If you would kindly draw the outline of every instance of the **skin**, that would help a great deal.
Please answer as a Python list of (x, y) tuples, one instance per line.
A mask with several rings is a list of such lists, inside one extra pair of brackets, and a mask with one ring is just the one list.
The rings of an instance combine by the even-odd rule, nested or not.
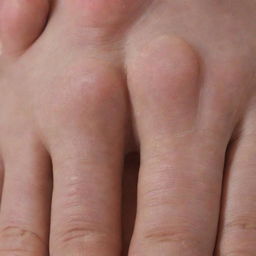
[[(255, 160), (256, 90), (256, 0), (239, 1), (169, 0), (164, 1), (134, 0), (97, 0), (93, 1), (75, 0), (55, 0), (50, 3), (45, 0), (1, 0), (1, 30), (2, 52), (0, 66), (0, 171), (3, 183), (0, 218), (0, 256), (14, 255), (39, 256), (75, 255), (106, 256), (120, 255), (123, 246), (123, 255), (135, 256), (168, 255), (191, 256), (254, 256), (256, 249)], [(133, 220), (138, 166), (140, 167), (138, 184), (136, 222), (133, 230)], [(140, 164), (136, 155), (130, 152), (140, 153)], [(124, 178), (122, 199), (122, 176)], [(120, 227), (123, 218), (123, 233)]]

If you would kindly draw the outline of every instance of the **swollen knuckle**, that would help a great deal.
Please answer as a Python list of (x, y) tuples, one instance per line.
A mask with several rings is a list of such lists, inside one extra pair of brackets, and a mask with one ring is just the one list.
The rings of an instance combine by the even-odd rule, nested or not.
[(172, 134), (177, 132), (177, 130), (181, 130), (187, 133), (196, 119), (197, 107), (201, 89), (199, 81), (200, 75), (200, 63), (199, 58), (193, 47), (189, 45), (185, 40), (176, 37), (164, 35), (157, 38), (146, 44), (140, 52), (133, 50), (129, 57), (127, 65), (128, 73), (128, 86), (132, 88), (141, 97), (146, 98), (144, 108), (157, 110), (168, 118), (159, 118), (159, 126), (168, 122), (177, 122), (176, 128), (172, 130)]
[(143, 75), (152, 81), (151, 84), (155, 84), (159, 90), (166, 89), (164, 85), (158, 81), (166, 81), (166, 85), (170, 88), (174, 88), (176, 84), (178, 84), (176, 90), (180, 88), (179, 92), (182, 92), (184, 86), (189, 87), (193, 86), (193, 82), (197, 82), (199, 77), (200, 65), (200, 59), (197, 53), (193, 47), (183, 39), (175, 36), (162, 35), (145, 44), (142, 48), (139, 53), (137, 51), (135, 56), (131, 57), (130, 64), (131, 71), (136, 74)]
[(87, 72), (78, 70), (77, 73), (80, 74), (71, 80), (71, 86), (68, 86), (63, 92), (61, 96), (60, 100), (62, 104), (57, 104), (63, 107), (63, 113), (78, 112), (85, 114), (85, 110), (90, 112), (100, 110), (98, 109), (103, 109), (116, 103), (119, 104), (123, 96), (123, 92), (121, 84), (122, 82), (120, 77), (118, 73), (112, 70), (106, 68), (98, 66), (99, 67), (88, 67)]

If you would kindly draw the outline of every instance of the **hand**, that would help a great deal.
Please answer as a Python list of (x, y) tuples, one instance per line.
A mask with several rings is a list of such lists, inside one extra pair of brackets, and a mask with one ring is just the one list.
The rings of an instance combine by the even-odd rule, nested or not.
[[(136, 223), (129, 255), (164, 255), (195, 256), (212, 255), (216, 246), (216, 255), (253, 255), (255, 251), (255, 199), (254, 144), (256, 140), (254, 133), (255, 107), (256, 1), (233, 2), (193, 1), (95, 1), (56, 1), (47, 22), (48, 6), (45, 0), (29, 2), (24, 0), (14, 7), (12, 1), (4, 0), (1, 13), (1, 36), (3, 48), (0, 88), (0, 141), (2, 165), (4, 170), (4, 185), (2, 197), (0, 221), (0, 256), (12, 254), (45, 255), (50, 251), (50, 255), (119, 255), (121, 248), (121, 188), (122, 164), (125, 153), (131, 151), (127, 144), (130, 125), (134, 127), (133, 136), (139, 146), (141, 156)], [(49, 184), (53, 172), (53, 194)], [(220, 225), (217, 229), (220, 215)]]

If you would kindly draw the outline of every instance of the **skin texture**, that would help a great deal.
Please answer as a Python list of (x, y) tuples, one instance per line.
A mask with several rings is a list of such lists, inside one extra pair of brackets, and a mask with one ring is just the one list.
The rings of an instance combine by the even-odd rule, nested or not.
[[(256, 2), (252, 0), (238, 1), (173, 0), (167, 1), (129, 0), (57, 0), (49, 2), (45, 0), (1, 0), (0, 36), (2, 44), (2, 53), (0, 63), (0, 184), (4, 183), (2, 188), (0, 219), (0, 256), (18, 255), (23, 256), (93, 255), (111, 256), (120, 254), (134, 256), (168, 255), (191, 256), (254, 256), (256, 249), (255, 160), (256, 84)], [(139, 167), (138, 189), (136, 193), (137, 173)], [(136, 219), (133, 231), (133, 223), (136, 206)]]

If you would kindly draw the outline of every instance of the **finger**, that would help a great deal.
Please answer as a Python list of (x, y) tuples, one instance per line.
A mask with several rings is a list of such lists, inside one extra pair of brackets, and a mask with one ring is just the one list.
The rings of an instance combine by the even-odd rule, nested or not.
[(60, 115), (62, 120), (69, 120), (64, 123), (58, 122), (64, 129), (58, 129), (58, 135), (51, 140), (50, 144), (54, 173), (54, 189), (53, 193), (50, 247), (50, 254), (55, 255), (119, 255), (121, 248), (121, 180), (123, 164), (124, 144), (124, 134), (125, 104), (123, 92), (119, 82), (115, 79), (105, 77), (100, 82), (91, 86), (83, 85), (82, 91), (75, 93), (72, 100), (69, 96), (69, 103)]
[[(130, 250), (130, 255), (172, 255), (189, 256), (194, 255), (203, 256), (213, 254), (218, 218), (224, 157), (228, 139), (227, 133), (223, 131), (224, 124), (206, 119), (204, 114), (198, 113), (198, 104), (201, 91), (199, 81), (199, 68), (198, 57), (190, 46), (183, 40), (166, 36), (155, 40), (138, 53), (137, 57), (128, 64), (128, 81), (141, 147), (141, 164), (139, 177), (138, 198), (138, 208), (135, 229)], [(215, 119), (214, 114), (210, 117)]]
[(48, 240), (50, 208), (50, 197), (51, 193), (50, 170), (49, 158), (39, 143), (32, 138), (26, 138), (24, 140), (17, 142), (18, 139), (13, 141), (9, 140), (11, 147), (7, 146), (3, 155), (5, 164), (5, 177), (0, 218), (0, 252), (1, 256), (14, 255), (31, 255), (45, 256), (48, 252)]
[(222, 256), (227, 255), (233, 256), (240, 255), (255, 255), (256, 249), (256, 206), (255, 202), (256, 194), (255, 182), (256, 178), (256, 174), (255, 170), (256, 166), (256, 162), (255, 158), (256, 154), (256, 147), (255, 149), (256, 137), (255, 129), (256, 121), (256, 114), (254, 109), (247, 116), (240, 133), (234, 142), (230, 145), (229, 160), (226, 171), (224, 194), (222, 212), (220, 226), (220, 232), (216, 255)]
[(2, 42), (3, 52), (10, 53), (19, 53), (24, 50), (32, 44), (35, 39), (39, 37), (45, 25), (48, 12), (49, 8), (49, 4), (48, 0), (35, 0), (31, 1), (19, 0), (15, 0), (11, 1), (7, 0), (2, 0), (0, 11), (0, 19), (1, 17), (0, 26), (0, 31)]

